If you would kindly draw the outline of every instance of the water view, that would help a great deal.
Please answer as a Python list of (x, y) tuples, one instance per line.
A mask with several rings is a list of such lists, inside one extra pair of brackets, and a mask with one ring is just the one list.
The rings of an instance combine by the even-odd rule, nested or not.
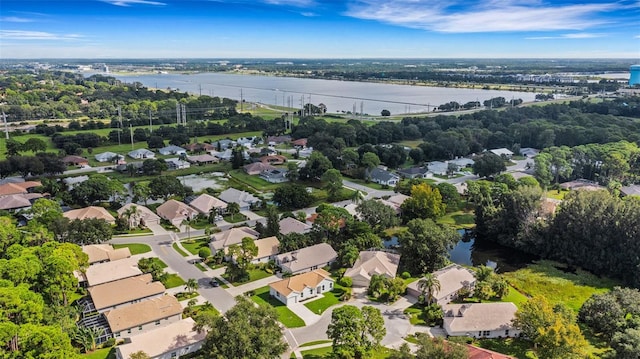
[(532, 262), (537, 257), (494, 243), (476, 242), (475, 238), (463, 235), (463, 239), (459, 240), (455, 247), (449, 252), (451, 261), (458, 264), (473, 266), (485, 265), (495, 269), (499, 273), (514, 271), (524, 267)]
[(507, 91), (416, 86), (330, 80), (278, 77), (216, 73), (190, 74), (111, 75), (126, 83), (139, 82), (148, 87), (177, 89), (191, 93), (231, 98), (238, 100), (243, 99), (247, 102), (256, 102), (271, 105), (300, 108), (302, 102), (315, 104), (324, 103), (329, 113), (340, 113), (351, 112), (378, 115), (385, 108), (393, 114), (431, 112), (434, 107), (453, 101), (463, 104), (472, 101), (482, 102), (497, 97), (503, 97), (508, 100), (521, 99), (526, 102), (535, 100), (535, 93)]

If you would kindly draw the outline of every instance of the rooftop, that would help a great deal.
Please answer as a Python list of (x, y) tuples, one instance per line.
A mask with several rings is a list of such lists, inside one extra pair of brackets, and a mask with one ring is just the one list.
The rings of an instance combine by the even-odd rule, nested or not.
[(71, 210), (63, 213), (63, 216), (71, 220), (77, 219), (82, 220), (91, 218), (96, 219), (102, 219), (110, 223), (115, 223), (115, 219), (105, 208), (96, 206), (90, 206), (88, 207)]
[(258, 232), (248, 227), (237, 227), (233, 228), (219, 232), (213, 235), (211, 245), (215, 250), (219, 250), (234, 244), (240, 244), (243, 238), (248, 237), (254, 239), (258, 238), (259, 234)]
[(136, 258), (126, 258), (104, 263), (99, 263), (91, 266), (86, 269), (85, 276), (89, 286), (93, 286), (129, 277), (133, 277), (142, 274), (142, 273), (138, 267)]
[(482, 330), (504, 330), (512, 328), (511, 322), (515, 315), (517, 308), (513, 303), (507, 302), (497, 302), (495, 303), (452, 304), (443, 305), (444, 317), (444, 321), (447, 322), (452, 332), (469, 332), (473, 333)]
[(293, 276), (270, 284), (271, 287), (280, 293), (287, 296), (293, 292), (302, 292), (305, 287), (314, 288), (318, 286), (323, 280), (328, 279), (332, 281), (334, 280), (330, 278), (330, 273), (322, 269), (316, 269), (316, 270)]
[(332, 261), (337, 257), (337, 254), (333, 248), (327, 243), (321, 243), (308, 247), (302, 248), (298, 250), (278, 255), (276, 258), (281, 265), (293, 273), (315, 266), (323, 266)]
[(309, 231), (312, 227), (312, 226), (298, 220), (294, 218), (289, 217), (285, 217), (279, 221), (280, 233), (284, 235), (292, 233), (305, 233)]
[(122, 330), (131, 328), (165, 318), (181, 314), (183, 310), (182, 306), (174, 296), (169, 295), (165, 295), (160, 297), (150, 299), (105, 312), (105, 317), (112, 332), (116, 333)]
[(91, 245), (86, 245), (82, 247), (82, 251), (88, 255), (89, 259), (89, 264), (106, 261), (113, 261), (131, 257), (130, 249), (127, 247), (115, 249), (109, 244), (93, 244)]
[(280, 243), (277, 237), (273, 236), (257, 240), (253, 243), (258, 247), (258, 252), (254, 259), (259, 259), (275, 255), (279, 253), (279, 245)]
[(187, 318), (157, 329), (144, 333), (130, 337), (129, 342), (116, 347), (122, 358), (128, 358), (134, 353), (141, 351), (145, 352), (149, 357), (154, 358), (166, 353), (176, 351), (181, 348), (193, 345), (204, 340), (206, 336), (205, 332), (199, 333), (193, 330), (195, 322), (192, 318)]
[(154, 282), (150, 273), (123, 279), (91, 287), (88, 290), (91, 297), (97, 310), (107, 308), (124, 303), (139, 299), (162, 294), (165, 290), (164, 285), (160, 282)]

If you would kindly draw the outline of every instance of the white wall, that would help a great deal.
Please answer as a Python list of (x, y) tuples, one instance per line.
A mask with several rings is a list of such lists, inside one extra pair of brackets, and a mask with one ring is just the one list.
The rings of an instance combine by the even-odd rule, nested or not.
[(117, 339), (122, 338), (126, 338), (153, 330), (161, 327), (181, 320), (182, 314), (178, 314), (176, 315), (159, 320), (159, 324), (156, 324), (156, 321), (137, 326), (119, 331), (118, 333), (114, 333), (114, 337)]

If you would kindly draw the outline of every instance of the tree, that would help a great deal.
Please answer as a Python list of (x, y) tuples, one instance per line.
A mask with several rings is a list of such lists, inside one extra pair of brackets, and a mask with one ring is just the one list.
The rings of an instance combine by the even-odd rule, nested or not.
[(441, 291), (441, 284), (437, 277), (430, 273), (426, 273), (423, 278), (419, 280), (417, 284), (417, 288), (421, 291), (421, 296), (426, 299), (424, 303), (431, 304), (433, 300), (433, 293)]
[(142, 165), (142, 170), (143, 174), (152, 176), (161, 174), (161, 172), (167, 170), (167, 165), (164, 160), (154, 159), (146, 159)]
[(211, 250), (207, 247), (203, 247), (198, 250), (198, 255), (201, 259), (205, 260), (211, 256)]
[(616, 333), (613, 337), (611, 342), (611, 346), (615, 352), (615, 358), (620, 359), (635, 359), (640, 357), (640, 328), (629, 328), (624, 331)]
[(199, 287), (199, 285), (196, 279), (192, 278), (190, 278), (186, 281), (185, 286), (185, 287), (189, 293), (191, 293), (197, 291)]
[(246, 274), (247, 270), (253, 259), (258, 253), (258, 248), (254, 241), (251, 237), (244, 237), (240, 245), (235, 244), (228, 248), (228, 253), (235, 263), (241, 274)]
[(44, 152), (47, 148), (47, 146), (46, 142), (39, 138), (32, 137), (27, 140), (22, 147), (22, 149), (36, 153), (37, 152)]
[(237, 169), (243, 166), (244, 164), (244, 149), (242, 146), (238, 145), (232, 149), (232, 156), (231, 160), (232, 166), (233, 169)]
[(55, 220), (61, 218), (63, 213), (60, 205), (58, 202), (48, 199), (44, 198), (40, 198), (35, 201), (29, 210), (29, 213), (33, 216), (33, 220), (45, 226), (47, 226)]
[(276, 189), (274, 193), (273, 200), (282, 209), (291, 210), (308, 207), (312, 203), (313, 199), (312, 195), (308, 192), (304, 186), (297, 184), (292, 184), (284, 184)]
[(151, 359), (148, 354), (147, 354), (143, 351), (138, 351), (131, 354), (130, 355), (128, 359)]
[(148, 185), (149, 184), (137, 183), (132, 183), (132, 191), (133, 197), (132, 201), (135, 202), (143, 201), (143, 202), (145, 206), (147, 205), (147, 201), (151, 198), (151, 191)]
[(125, 219), (129, 229), (135, 226), (135, 224), (139, 223), (141, 212), (137, 206), (135, 205), (131, 205), (131, 206), (126, 209), (126, 210), (122, 212), (122, 217)]
[(381, 112), (381, 116), (386, 117), (390, 116), (391, 114), (392, 113), (388, 110), (384, 109)]
[(640, 318), (640, 291), (636, 289), (615, 287), (612, 291), (600, 294), (595, 294), (585, 301), (579, 312), (579, 317), (580, 321), (586, 324), (596, 332), (602, 334), (607, 340), (611, 340), (615, 335), (622, 332), (628, 327), (629, 323), (628, 318), (635, 316)]
[(227, 212), (231, 214), (232, 221), (233, 220), (235, 220), (235, 215), (239, 213), (240, 211), (240, 207), (238, 203), (234, 202), (230, 202), (227, 206)]
[(266, 237), (276, 236), (280, 234), (279, 216), (276, 208), (272, 205), (267, 205), (267, 224), (264, 231), (263, 236)]
[(327, 335), (332, 341), (333, 353), (341, 357), (354, 358), (363, 358), (372, 349), (378, 345), (386, 333), (384, 322), (379, 310), (370, 306), (365, 306), (361, 309), (351, 305), (346, 305), (334, 309), (332, 313), (331, 320), (327, 330)]
[(164, 282), (168, 276), (164, 271), (164, 269), (161, 263), (153, 258), (143, 258), (138, 261), (138, 266), (140, 270), (144, 273), (150, 273), (154, 281), (159, 281)]
[(441, 227), (429, 219), (415, 219), (407, 223), (408, 229), (398, 235), (401, 257), (401, 267), (405, 270), (413, 274), (430, 273), (444, 266), (448, 257), (448, 252), (457, 242), (459, 238), (458, 232), (451, 228), (447, 227)]
[(255, 306), (253, 302), (242, 296), (237, 296), (236, 300), (237, 304), (222, 316), (202, 320), (196, 324), (196, 328), (201, 330), (206, 329), (208, 332), (202, 348), (203, 356), (211, 358), (236, 358), (241, 359), (264, 358), (277, 358), (286, 350), (287, 346), (282, 339), (283, 335), (277, 320), (277, 315), (274, 309), (268, 306)]
[(333, 167), (330, 160), (328, 158), (318, 151), (314, 151), (307, 160), (306, 166), (299, 171), (299, 175), (300, 179), (310, 181), (320, 181), (323, 174)]
[(296, 182), (299, 178), (299, 168), (297, 163), (293, 162), (288, 162), (287, 165), (287, 169), (286, 178), (291, 182)]
[(112, 228), (110, 224), (103, 219), (92, 218), (81, 219), (77, 219), (70, 221), (66, 232), (65, 241), (81, 245), (92, 244), (99, 244), (111, 240), (112, 236)]
[(411, 187), (411, 197), (405, 201), (400, 207), (402, 216), (405, 222), (414, 219), (426, 219), (428, 218), (433, 220), (445, 214), (446, 206), (442, 201), (442, 197), (438, 189), (432, 187), (425, 183), (422, 183)]
[(151, 135), (153, 136), (149, 136), (147, 140), (147, 144), (149, 149), (154, 149), (161, 148), (165, 146), (163, 138), (160, 136)]
[(506, 166), (502, 157), (494, 154), (490, 152), (488, 152), (476, 159), (472, 167), (473, 173), (481, 177), (487, 177), (495, 175), (501, 172), (506, 170)]
[(356, 210), (360, 215), (361, 220), (369, 224), (375, 231), (379, 232), (398, 225), (399, 221), (394, 209), (375, 199), (369, 199), (361, 202), (356, 208)]
[(370, 171), (380, 165), (380, 159), (376, 153), (370, 152), (367, 152), (363, 153), (361, 158), (360, 163), (363, 168), (365, 168), (366, 177), (368, 177), (365, 179), (369, 179), (370, 175)]
[(149, 183), (150, 195), (152, 199), (156, 199), (161, 198), (166, 201), (172, 196), (183, 194), (185, 192), (185, 188), (176, 177), (172, 176), (166, 176), (162, 175), (153, 178)]
[(336, 169), (328, 169), (322, 176), (322, 181), (326, 183), (324, 188), (328, 191), (328, 200), (333, 201), (337, 199), (343, 185), (341, 173)]
[(453, 342), (454, 341), (445, 341), (444, 339), (436, 337), (432, 338), (422, 333), (418, 333), (416, 337), (418, 341), (418, 349), (415, 354), (415, 359), (430, 359), (434, 358), (443, 359), (465, 359), (469, 357), (469, 351), (466, 345)]
[(123, 184), (119, 181), (110, 179), (104, 175), (98, 174), (94, 174), (86, 181), (80, 183), (70, 191), (73, 201), (78, 204), (85, 205), (90, 205), (102, 201), (108, 201), (124, 194), (125, 190)]

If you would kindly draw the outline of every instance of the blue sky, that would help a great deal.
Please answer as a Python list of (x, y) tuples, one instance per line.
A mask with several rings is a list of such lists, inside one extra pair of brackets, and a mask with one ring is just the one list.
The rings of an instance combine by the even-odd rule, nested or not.
[(382, 58), (627, 58), (640, 59), (640, 0), (597, 1), (553, 0), (492, 0), (478, 1), (456, 0), (363, 0), (341, 1), (305, 0), (52, 0), (44, 1), (22, 0), (0, 0), (0, 58)]

